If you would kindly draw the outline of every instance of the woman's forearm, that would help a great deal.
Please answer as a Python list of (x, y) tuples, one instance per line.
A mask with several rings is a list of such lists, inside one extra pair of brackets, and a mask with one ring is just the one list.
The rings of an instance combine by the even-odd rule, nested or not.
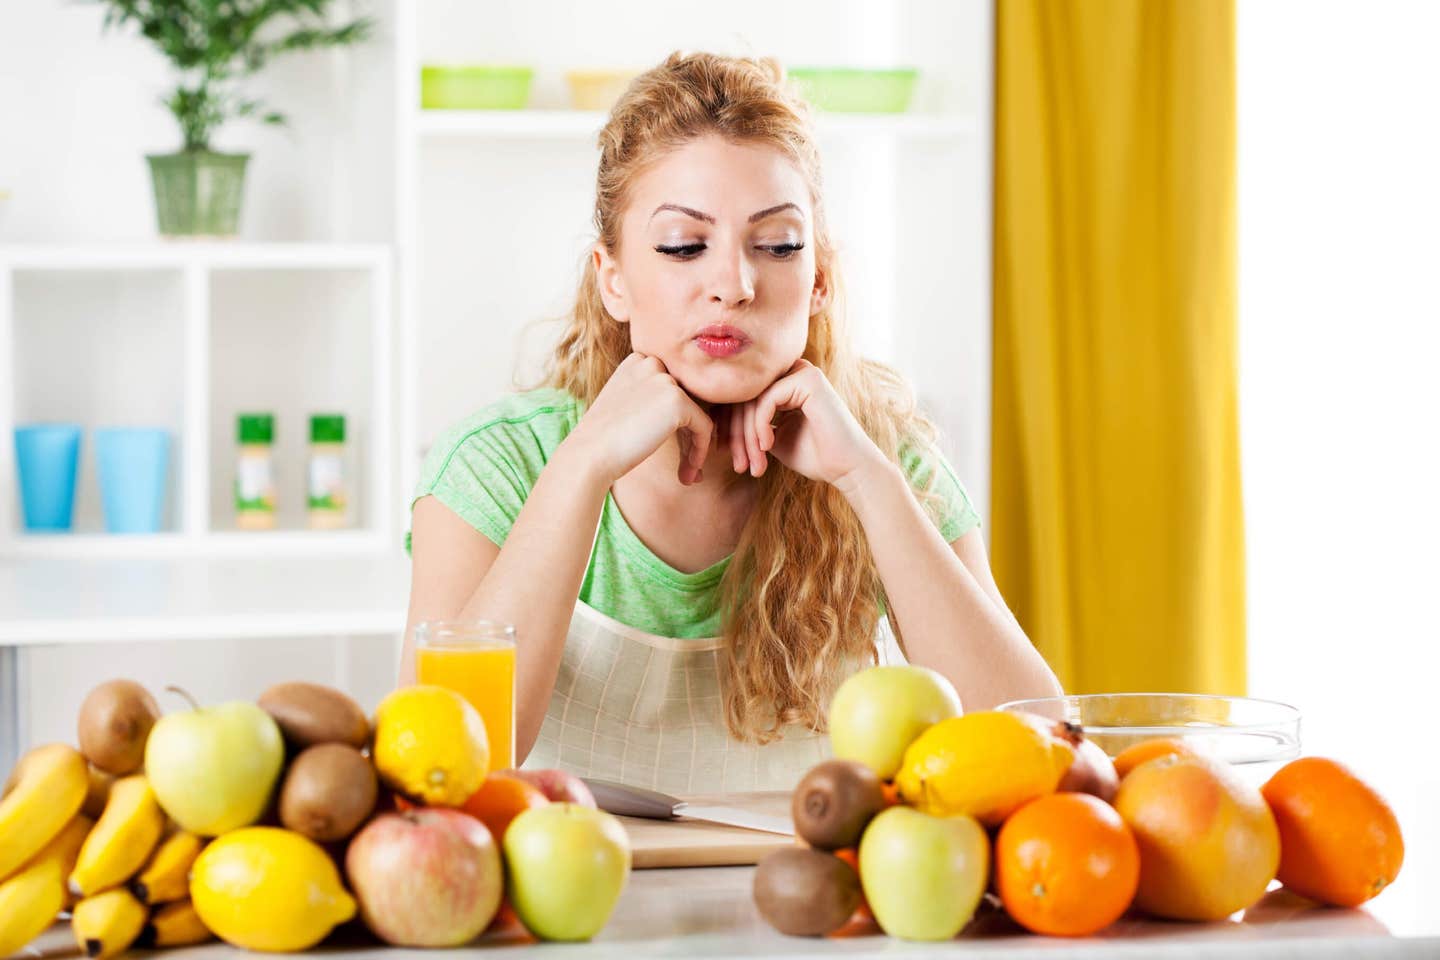
[(880, 460), (837, 483), (862, 523), (888, 598), (890, 617), (902, 627), (908, 659), (936, 670), (952, 680), (966, 710), (987, 709), (1011, 699), (1058, 695), (1062, 692), (1054, 674), (1014, 620), (983, 589), (923, 511), (898, 466)]
[(573, 611), (588, 562), (593, 539), (609, 483), (580, 451), (561, 444), (538, 478), (495, 561), (459, 614), (462, 619), (483, 619), (513, 624), (517, 638), (515, 706), (516, 766), (524, 760), (536, 740), (552, 694)]

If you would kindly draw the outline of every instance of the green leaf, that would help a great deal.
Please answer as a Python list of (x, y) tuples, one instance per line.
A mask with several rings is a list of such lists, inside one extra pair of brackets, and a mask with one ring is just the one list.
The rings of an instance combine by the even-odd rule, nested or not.
[(360, 44), (373, 36), (374, 20), (362, 17), (334, 27), (328, 19), (336, 0), (87, 0), (104, 7), (103, 31), (128, 29), (132, 24), (140, 36), (151, 42), (183, 78), (174, 91), (162, 101), (178, 122), (187, 149), (208, 149), (209, 141), (221, 126), (231, 119), (254, 118), (269, 125), (284, 125), (286, 117), (277, 111), (262, 112), (260, 102), (242, 97), (238, 85), (241, 79), (262, 69), (276, 55)]

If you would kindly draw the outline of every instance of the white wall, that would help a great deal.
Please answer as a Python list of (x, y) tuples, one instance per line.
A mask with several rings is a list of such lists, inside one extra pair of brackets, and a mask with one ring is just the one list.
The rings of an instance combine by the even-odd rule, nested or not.
[(1440, 663), (1440, 624), (1435, 601), (1440, 579), (1440, 292), (1440, 126), (1436, 123), (1440, 65), (1433, 48), (1440, 33), (1440, 5), (1393, 0), (1364, 4), (1291, 0), (1242, 0), (1238, 9), (1241, 413), (1248, 552), (1251, 691), (1299, 705), (1308, 742), (1362, 767), (1425, 753)]

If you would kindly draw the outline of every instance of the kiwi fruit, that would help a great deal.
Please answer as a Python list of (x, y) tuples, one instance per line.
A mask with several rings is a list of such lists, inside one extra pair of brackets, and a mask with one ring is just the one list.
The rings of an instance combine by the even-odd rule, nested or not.
[(830, 851), (856, 846), (867, 824), (885, 805), (882, 783), (877, 774), (867, 765), (849, 760), (830, 760), (817, 765), (803, 777), (792, 795), (792, 816), (797, 834), (814, 848)]
[(291, 763), (282, 786), (279, 799), (279, 817), (283, 826), (322, 843), (343, 840), (355, 831), (374, 810), (377, 794), (377, 779), (371, 763), (353, 746), (339, 743), (322, 743), (305, 749)]
[(824, 936), (843, 926), (850, 918), (862, 901), (862, 891), (858, 873), (846, 863), (831, 853), (797, 847), (776, 851), (760, 862), (754, 875), (753, 896), (758, 910), (769, 924), (783, 934), (794, 936)]
[(99, 820), (108, 801), (111, 788), (117, 778), (90, 763), (87, 767), (88, 780), (87, 793), (80, 812), (94, 820)]
[(301, 750), (321, 743), (345, 743), (357, 749), (364, 749), (370, 735), (370, 725), (364, 713), (354, 700), (339, 690), (318, 684), (297, 681), (277, 684), (266, 690), (256, 702), (278, 723), (286, 740), (294, 750)]
[(78, 743), (81, 751), (90, 763), (107, 773), (117, 776), (124, 776), (137, 772), (143, 764), (146, 741), (152, 727), (161, 714), (157, 703), (148, 691), (137, 682), (126, 679), (115, 679), (101, 684), (90, 691), (82, 703), (78, 720)]

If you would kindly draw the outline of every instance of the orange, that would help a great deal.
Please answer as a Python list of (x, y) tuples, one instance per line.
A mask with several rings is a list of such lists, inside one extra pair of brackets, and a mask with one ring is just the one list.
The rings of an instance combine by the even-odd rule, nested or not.
[(999, 831), (995, 860), (1000, 899), (1013, 919), (1031, 932), (1055, 936), (1087, 936), (1107, 927), (1127, 911), (1137, 891), (1141, 861), (1135, 837), (1115, 809), (1091, 794), (1061, 793), (1035, 799), (1010, 816)]
[(1353, 908), (1375, 896), (1395, 879), (1403, 862), (1404, 844), (1397, 818), (1385, 799), (1342, 764), (1325, 758), (1305, 757), (1285, 765), (1261, 789), (1275, 817), (1281, 837), (1280, 881), (1296, 893), (1327, 904)]
[(1127, 748), (1114, 758), (1114, 764), (1118, 776), (1122, 779), (1135, 767), (1152, 759), (1174, 754), (1193, 754), (1194, 750), (1182, 740), (1175, 738), (1155, 738), (1143, 741)]
[(490, 831), (498, 844), (503, 841), (504, 833), (513, 819), (525, 810), (546, 805), (550, 802), (543, 792), (532, 784), (517, 777), (497, 772), (490, 775), (478, 790), (466, 800), (461, 809), (482, 821)]
[(1258, 901), (1277, 872), (1280, 858), (1280, 839), (1275, 819), (1260, 792), (1223, 764), (1207, 757), (1177, 753), (1154, 759), (1135, 767), (1122, 781), (1115, 802), (1116, 809), (1134, 833), (1140, 850), (1140, 878), (1135, 902), (1144, 910), (1162, 918), (1200, 921), (1219, 920)]

